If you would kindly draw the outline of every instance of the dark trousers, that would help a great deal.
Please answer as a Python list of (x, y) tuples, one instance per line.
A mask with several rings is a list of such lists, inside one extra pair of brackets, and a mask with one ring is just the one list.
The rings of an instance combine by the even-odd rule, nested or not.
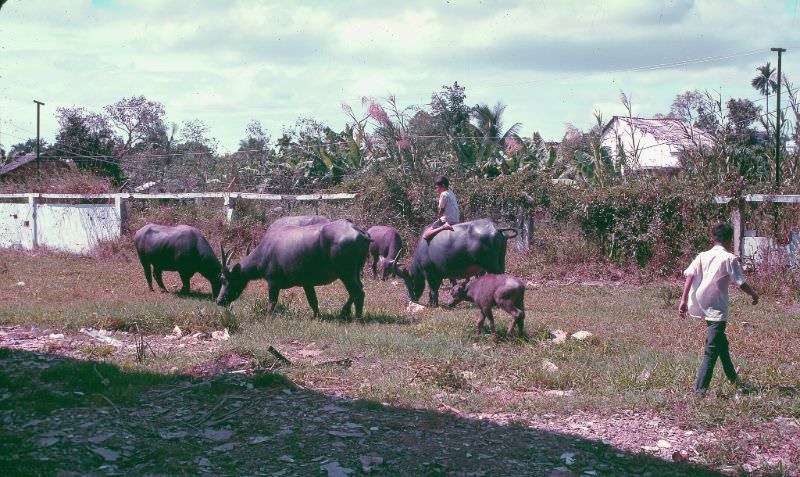
[(737, 375), (730, 356), (728, 339), (725, 333), (726, 325), (726, 321), (706, 321), (707, 327), (706, 345), (705, 347), (704, 358), (698, 373), (695, 389), (697, 393), (705, 393), (709, 386), (717, 359), (718, 357), (722, 364), (725, 374), (729, 380), (733, 382), (737, 380)]

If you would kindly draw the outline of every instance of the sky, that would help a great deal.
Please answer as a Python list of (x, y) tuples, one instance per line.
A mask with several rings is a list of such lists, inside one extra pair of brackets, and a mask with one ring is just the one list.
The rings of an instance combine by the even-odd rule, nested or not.
[(587, 131), (593, 124), (593, 111), (601, 111), (606, 118), (626, 112), (619, 99), (621, 90), (631, 98), (634, 115), (645, 117), (668, 112), (674, 96), (691, 89), (709, 90), (725, 99), (733, 97), (764, 101), (750, 85), (757, 66), (778, 61), (770, 47), (784, 47), (783, 73), (800, 86), (800, 0), (760, 1), (716, 0), (408, 1), (318, 1), (19, 0), (8, 0), (0, 10), (0, 143), (6, 148), (36, 135), (36, 100), (42, 101), (41, 137), (52, 143), (57, 127), (55, 114), (57, 107), (82, 107), (95, 112), (125, 97), (143, 95), (164, 105), (168, 122), (203, 121), (219, 144), (219, 152), (236, 150), (250, 120), (258, 120), (274, 139), (301, 117), (311, 117), (341, 131), (348, 118), (341, 109), (344, 102), (360, 112), (362, 98), (395, 96), (400, 106), (428, 104), (432, 93), (456, 81), (466, 88), (466, 103), (506, 103), (505, 124), (521, 123), (524, 137), (538, 130), (546, 140), (561, 140), (569, 123)]

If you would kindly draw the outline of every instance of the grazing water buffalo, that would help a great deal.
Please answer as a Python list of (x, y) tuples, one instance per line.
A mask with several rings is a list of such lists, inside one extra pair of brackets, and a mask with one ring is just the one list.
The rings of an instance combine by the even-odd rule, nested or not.
[(365, 263), (370, 240), (367, 234), (347, 220), (301, 226), (288, 225), (267, 232), (257, 247), (232, 268), (228, 266), (229, 257), (221, 246), (223, 261), (222, 289), (217, 300), (218, 305), (226, 305), (239, 297), (250, 281), (262, 278), (267, 281), (269, 297), (268, 311), (272, 312), (278, 300), (280, 290), (297, 286), (303, 287), (310, 306), (315, 316), (319, 315), (318, 301), (314, 287), (331, 283), (337, 279), (341, 280), (350, 295), (342, 310), (342, 315), (349, 315), (354, 303), (356, 317), (360, 318), (363, 310), (364, 294), (360, 274)]
[(489, 319), (489, 327), (493, 337), (496, 341), (496, 335), (492, 307), (497, 306), (511, 315), (514, 319), (509, 326), (507, 334), (510, 337), (516, 324), (520, 337), (525, 337), (524, 326), (524, 297), (525, 287), (519, 279), (506, 274), (485, 274), (485, 275), (457, 284), (451, 291), (452, 301), (446, 306), (451, 307), (464, 300), (470, 301), (476, 304), (482, 313), (477, 325), (477, 331), (478, 335), (482, 334), (484, 321)]
[(379, 271), (381, 280), (386, 280), (393, 272), (395, 263), (400, 253), (402, 246), (402, 241), (399, 233), (396, 228), (389, 226), (376, 225), (366, 231), (372, 241), (369, 247), (369, 254), (372, 259), (372, 266), (373, 278), (377, 278)]
[(516, 237), (516, 230), (512, 228), (497, 228), (494, 223), (486, 218), (453, 225), (453, 230), (443, 230), (429, 240), (421, 238), (414, 253), (410, 268), (395, 264), (395, 273), (404, 279), (410, 299), (415, 302), (419, 300), (427, 282), (429, 289), (429, 306), (438, 306), (438, 290), (444, 278), (452, 279), (467, 278), (483, 272), (500, 274), (505, 272), (506, 241), (505, 231), (513, 231)]
[(219, 293), (221, 281), (221, 265), (208, 242), (199, 230), (193, 227), (185, 225), (179, 225), (174, 227), (154, 224), (148, 224), (137, 231), (134, 236), (134, 241), (141, 264), (150, 290), (153, 291), (151, 272), (162, 291), (166, 291), (162, 278), (162, 271), (178, 271), (182, 282), (180, 293), (184, 294), (190, 292), (190, 279), (195, 273), (199, 273), (211, 283), (213, 298)]

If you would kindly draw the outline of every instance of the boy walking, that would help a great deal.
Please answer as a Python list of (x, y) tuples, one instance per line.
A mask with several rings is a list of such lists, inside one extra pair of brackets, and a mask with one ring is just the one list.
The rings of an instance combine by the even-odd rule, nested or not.
[(738, 383), (738, 377), (730, 356), (728, 339), (725, 333), (729, 305), (728, 286), (731, 279), (743, 291), (752, 297), (753, 306), (759, 302), (759, 296), (745, 280), (738, 258), (732, 252), (733, 227), (726, 223), (715, 223), (711, 230), (712, 248), (699, 254), (684, 272), (686, 278), (679, 308), (680, 317), (688, 315), (705, 319), (707, 330), (704, 358), (698, 373), (695, 389), (695, 393), (700, 396), (705, 396), (712, 377), (717, 358), (721, 361), (726, 377), (733, 383)]
[(437, 220), (421, 235), (424, 239), (429, 240), (434, 236), (443, 230), (452, 230), (452, 225), (457, 224), (460, 220), (460, 215), (455, 196), (453, 192), (449, 189), (449, 179), (444, 176), (438, 176), (434, 183), (435, 189), (439, 197), (438, 204), (438, 211)]

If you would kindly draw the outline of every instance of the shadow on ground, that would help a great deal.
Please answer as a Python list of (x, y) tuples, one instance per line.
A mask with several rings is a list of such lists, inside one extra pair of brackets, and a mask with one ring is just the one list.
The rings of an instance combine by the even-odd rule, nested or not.
[(0, 417), (3, 427), (0, 444), (5, 475), (223, 475), (342, 476), (346, 475), (483, 476), (579, 475), (588, 470), (590, 475), (721, 475), (713, 471), (686, 463), (667, 462), (644, 454), (632, 454), (598, 442), (512, 425), (465, 419), (449, 414), (385, 406), (374, 401), (342, 399), (297, 388), (281, 374), (228, 374), (204, 379), (137, 372), (106, 363), (74, 360), (53, 355), (0, 349)]

